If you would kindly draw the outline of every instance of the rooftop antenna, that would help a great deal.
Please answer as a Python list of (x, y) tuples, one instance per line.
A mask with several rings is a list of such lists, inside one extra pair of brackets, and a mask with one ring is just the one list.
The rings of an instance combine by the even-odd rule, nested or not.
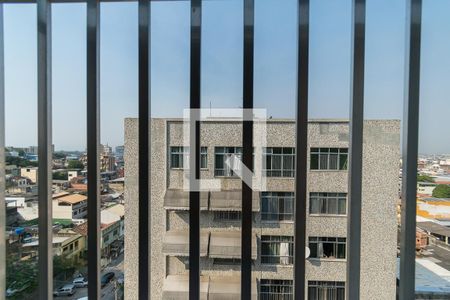
[(210, 104), (210, 118), (212, 113), (211, 112), (212, 109), (211, 106), (211, 100), (209, 104)]

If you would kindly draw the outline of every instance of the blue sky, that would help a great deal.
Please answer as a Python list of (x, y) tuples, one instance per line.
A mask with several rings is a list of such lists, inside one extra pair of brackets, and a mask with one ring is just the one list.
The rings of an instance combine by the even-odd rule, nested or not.
[[(309, 113), (311, 118), (347, 118), (349, 114), (351, 41), (351, 0), (311, 0), (310, 35), (310, 104)], [(255, 0), (255, 67), (254, 99), (256, 107), (265, 108), (272, 117), (294, 117), (296, 90), (297, 0)], [(55, 4), (53, 8), (53, 135), (57, 150), (85, 149), (86, 131), (85, 123), (86, 97), (85, 93), (86, 79), (85, 6), (81, 4)], [(123, 144), (123, 118), (137, 116), (137, 3), (110, 4), (101, 5), (101, 128), (102, 142), (116, 145)], [(367, 0), (365, 99), (365, 118), (402, 119), (404, 82), (405, 24), (405, 0)], [(5, 9), (6, 127), (7, 145), (25, 146), (36, 144), (36, 6), (29, 5), (7, 5)], [(448, 117), (450, 110), (450, 40), (449, 0), (425, 0), (423, 15), (422, 75), (421, 96), (420, 146), (422, 152), (450, 152)], [(206, 107), (240, 107), (242, 100), (242, 18), (242, 0), (205, 1), (203, 8), (202, 55), (202, 105)], [(188, 2), (152, 3), (152, 108), (154, 117), (182, 116), (182, 109), (189, 106), (189, 33), (190, 11)]]

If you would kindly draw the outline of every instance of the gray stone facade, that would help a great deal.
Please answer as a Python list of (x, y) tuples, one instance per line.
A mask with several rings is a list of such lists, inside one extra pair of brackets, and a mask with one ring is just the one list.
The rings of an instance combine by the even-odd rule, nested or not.
[[(384, 120), (364, 121), (362, 224), (361, 275), (361, 299), (395, 299), (396, 277), (396, 250), (397, 245), (396, 202), (398, 197), (399, 121)], [(188, 210), (173, 210), (164, 208), (164, 198), (167, 190), (182, 190), (183, 170), (170, 168), (170, 146), (183, 146), (182, 119), (153, 119), (151, 123), (151, 254), (151, 287), (152, 299), (161, 299), (166, 276), (188, 274), (187, 258), (163, 254), (163, 241), (167, 231), (189, 230)], [(125, 119), (125, 299), (137, 299), (138, 291), (138, 177), (138, 119)], [(293, 279), (293, 265), (261, 264), (260, 237), (264, 235), (293, 236), (293, 222), (284, 221), (267, 223), (262, 221), (260, 212), (254, 212), (253, 232), (257, 237), (257, 257), (253, 265), (255, 283), (262, 279)], [(201, 170), (201, 178), (214, 178), (215, 158), (214, 147), (242, 146), (242, 125), (236, 121), (224, 122), (211, 120), (201, 124), (201, 146), (207, 146), (207, 168)], [(308, 148), (349, 148), (348, 121), (321, 121), (309, 121)], [(309, 258), (306, 262), (306, 281), (346, 281), (346, 259), (317, 259)], [(315, 192), (348, 193), (348, 171), (308, 170), (308, 192)], [(325, 237), (346, 237), (347, 216), (323, 215), (314, 216), (307, 213), (307, 241), (310, 236)], [(295, 123), (291, 120), (267, 120), (267, 147), (295, 147)], [(240, 265), (215, 265), (209, 256), (200, 258), (202, 276), (220, 277), (239, 276)], [(201, 228), (206, 232), (240, 231), (240, 222), (218, 222), (213, 219), (214, 213), (208, 209), (201, 212)], [(294, 192), (294, 177), (269, 177), (267, 181), (267, 191)], [(236, 190), (241, 188), (241, 180), (234, 178), (221, 178), (223, 190)], [(309, 213), (309, 200), (306, 207)]]

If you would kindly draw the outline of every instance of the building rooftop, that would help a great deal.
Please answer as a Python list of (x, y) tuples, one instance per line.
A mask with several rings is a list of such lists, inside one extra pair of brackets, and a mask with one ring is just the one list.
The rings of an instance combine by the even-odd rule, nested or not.
[(108, 211), (120, 217), (123, 217), (125, 214), (125, 209), (124, 205), (120, 204), (115, 204), (117, 205), (113, 205), (105, 209), (105, 211)]
[[(52, 242), (54, 245), (63, 243), (65, 241), (73, 238), (73, 236), (54, 236)], [(40, 241), (36, 240), (30, 243), (26, 243), (22, 246), (25, 247), (39, 246), (39, 242)]]
[(440, 202), (444, 205), (450, 205), (450, 198), (442, 198), (428, 197), (424, 197), (426, 198), (422, 198), (419, 200), (426, 202)]
[[(88, 221), (84, 222), (84, 223), (74, 227), (73, 230), (75, 232), (80, 234), (84, 236), (87, 236), (88, 232)], [(101, 223), (100, 225), (100, 229), (102, 230), (108, 227), (109, 227), (110, 224), (105, 224)]]
[(54, 199), (61, 198), (61, 197), (69, 195), (69, 193), (67, 192), (61, 192), (53, 194), (52, 198)]
[(426, 231), (444, 236), (450, 236), (450, 228), (446, 227), (447, 226), (440, 225), (434, 222), (429, 221), (425, 222), (418, 222), (416, 226)]
[(79, 194), (69, 194), (71, 195), (64, 196), (57, 199), (59, 203), (75, 204), (82, 202), (87, 200), (87, 197), (83, 195)]
[(416, 259), (416, 275), (415, 279), (416, 285), (416, 292), (439, 293), (444, 293), (450, 296), (450, 271), (447, 270), (433, 262), (427, 259)]
[[(427, 299), (449, 299), (450, 293), (450, 271), (438, 265), (430, 259), (426, 258), (416, 258), (415, 263), (415, 287), (416, 299), (423, 299), (421, 298), (417, 298), (417, 296), (426, 298)], [(397, 259), (397, 278), (399, 278), (399, 259)], [(436, 296), (437, 298), (433, 298)]]

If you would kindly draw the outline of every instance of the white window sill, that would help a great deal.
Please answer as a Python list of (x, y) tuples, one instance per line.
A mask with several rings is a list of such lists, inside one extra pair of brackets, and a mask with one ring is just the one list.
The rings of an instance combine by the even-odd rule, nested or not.
[(339, 172), (346, 173), (349, 171), (347, 170), (336, 170), (320, 169), (309, 169), (310, 172), (328, 172), (326, 173), (335, 172)]
[(327, 217), (340, 218), (347, 218), (347, 214), (309, 214), (310, 217), (325, 217), (329, 218)]
[(348, 260), (344, 259), (330, 258), (309, 258), (307, 259), (311, 261), (328, 262), (345, 262)]

